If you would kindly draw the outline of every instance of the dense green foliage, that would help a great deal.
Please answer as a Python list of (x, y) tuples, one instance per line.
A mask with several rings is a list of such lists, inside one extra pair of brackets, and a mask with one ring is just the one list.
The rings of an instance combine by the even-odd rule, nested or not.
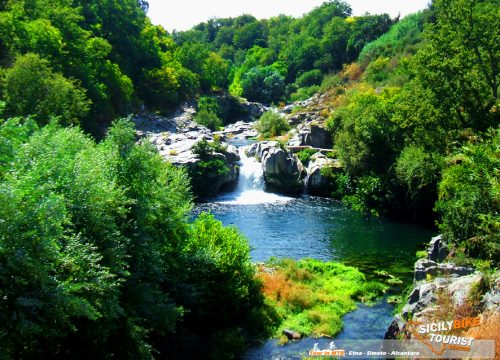
[(40, 124), (51, 116), (60, 117), (62, 121), (69, 123), (77, 123), (88, 114), (89, 103), (84, 92), (78, 85), (59, 74), (55, 74), (50, 68), (48, 61), (41, 59), (38, 55), (28, 54), (17, 58), (12, 68), (7, 70), (5, 81), (7, 111), (18, 116), (25, 116), (32, 115), (39, 119)]
[(220, 127), (222, 127), (223, 124), (221, 119), (219, 118), (215, 112), (211, 112), (204, 109), (198, 111), (194, 119), (199, 124), (205, 126), (211, 130), (214, 131), (218, 131)]
[[(276, 314), (261, 294), (261, 286), (250, 263), (248, 243), (235, 228), (226, 228), (207, 214), (190, 222), (191, 189), (199, 195), (231, 174), (222, 157), (227, 151), (219, 142), (200, 141), (192, 150), (201, 160), (185, 171), (164, 162), (152, 145), (136, 145), (136, 134), (130, 122), (118, 119), (104, 136), (112, 120), (143, 105), (153, 111), (168, 112), (185, 99), (199, 98), (196, 120), (214, 130), (240, 116), (241, 104), (225, 92), (270, 104), (291, 99), (300, 101), (319, 91), (327, 92), (334, 109), (327, 123), (343, 168), (321, 171), (333, 187), (333, 196), (361, 211), (424, 222), (433, 221), (433, 208), (439, 215), (439, 227), (458, 252), (499, 265), (500, 222), (498, 109), (500, 8), (497, 0), (435, 0), (429, 9), (396, 22), (385, 15), (352, 16), (350, 5), (340, 0), (330, 0), (298, 19), (282, 16), (260, 21), (249, 15), (226, 19), (212, 19), (185, 32), (170, 34), (146, 18), (147, 2), (140, 0), (0, 0), (0, 116), (0, 156), (0, 358), (32, 358), (130, 358), (137, 359), (187, 357), (237, 358), (247, 338), (267, 335), (278, 318), (285, 319), (282, 327), (295, 327), (303, 333), (337, 333), (341, 327), (341, 315), (354, 308), (354, 299), (367, 299), (383, 289), (379, 284), (367, 283), (361, 273), (341, 265), (314, 261), (278, 262), (278, 279), (263, 279)], [(256, 124), (263, 137), (278, 137), (290, 128), (286, 119), (270, 110)], [(104, 139), (98, 144), (77, 127)], [(305, 164), (312, 154), (306, 150), (298, 155)], [(288, 293), (272, 292), (273, 281)]]
[(286, 119), (279, 114), (271, 110), (269, 110), (262, 115), (256, 125), (256, 127), (260, 134), (265, 138), (270, 138), (282, 135), (286, 131), (290, 130), (290, 127)]
[(461, 247), (464, 252), (475, 257), (492, 260), (497, 266), (500, 262), (500, 188), (498, 171), (500, 167), (500, 132), (496, 131), (490, 138), (483, 142), (465, 145), (455, 154), (449, 158), (449, 164), (443, 173), (443, 179), (439, 186), (439, 200), (437, 204), (437, 209), (442, 215), (441, 229), (450, 241)]
[[(196, 48), (179, 48), (165, 30), (158, 26), (153, 26), (146, 15), (146, 2), (134, 0), (51, 1), (41, 0), (3, 1), (0, 10), (0, 67), (14, 69), (7, 71), (9, 80), (3, 90), (9, 115), (40, 114), (40, 121), (47, 121), (47, 116), (59, 116), (64, 123), (74, 123), (79, 120), (85, 129), (100, 133), (114, 117), (131, 111), (143, 103), (153, 110), (166, 111), (200, 91), (224, 88), (227, 83), (229, 64), (214, 52)], [(39, 65), (41, 72), (36, 80), (31, 69)], [(19, 99), (30, 99), (29, 104)], [(40, 90), (42, 86), (47, 89), (46, 93)]]
[[(270, 104), (283, 100), (294, 93), (292, 99), (303, 99), (316, 92), (324, 74), (341, 68), (343, 64), (355, 60), (363, 46), (388, 30), (393, 21), (386, 15), (351, 17), (351, 8), (341, 0), (328, 1), (299, 19), (283, 16), (260, 21), (249, 15), (226, 19), (213, 19), (195, 26), (192, 30), (171, 35), (159, 26), (152, 25), (146, 14), (147, 2), (134, 0), (51, 1), (43, 0), (3, 1), (0, 11), (0, 67), (9, 69), (9, 81), (2, 91), (9, 115), (40, 115), (40, 121), (46, 121), (47, 116), (58, 116), (63, 123), (78, 123), (95, 134), (101, 135), (114, 117), (137, 109), (142, 104), (155, 111), (167, 112), (184, 100), (196, 95), (230, 90), (235, 95)], [(33, 82), (33, 73), (28, 70), (39, 64), (43, 68), (38, 80)], [(34, 98), (32, 102), (18, 101), (22, 98)], [(49, 90), (45, 93), (39, 91), (41, 85)]]
[(389, 31), (375, 40), (366, 45), (361, 52), (358, 59), (362, 64), (366, 64), (381, 57), (406, 56), (415, 52), (420, 46), (422, 32), (428, 15), (427, 11), (409, 15), (391, 27)]
[[(396, 215), (406, 219), (429, 223), (435, 219), (430, 215), (439, 196), (436, 208), (441, 218), (441, 227), (448, 239), (468, 255), (498, 261), (498, 229), (499, 203), (496, 183), (498, 179), (497, 142), (488, 132), (498, 128), (498, 89), (500, 78), (497, 66), (500, 54), (498, 45), (500, 8), (497, 1), (451, 0), (435, 0), (429, 10), (408, 17), (393, 26), (389, 32), (365, 47), (359, 58), (359, 65), (348, 67), (339, 75), (352, 81), (327, 87), (335, 95), (336, 108), (327, 123), (344, 166), (344, 172), (327, 174), (334, 185), (334, 195), (359, 210), (380, 214)], [(350, 74), (358, 66), (363, 74), (354, 77)], [(445, 167), (445, 159), (459, 162)]]
[[(304, 16), (296, 19), (282, 15), (265, 20), (258, 20), (250, 15), (243, 15), (236, 18), (212, 19), (196, 26), (190, 31), (174, 33), (174, 39), (181, 49), (186, 47), (201, 49), (214, 52), (227, 61), (231, 70), (228, 77), (229, 89), (234, 95), (247, 97), (249, 100), (270, 103), (286, 99), (291, 94), (302, 88), (309, 88), (314, 85), (319, 85), (324, 75), (331, 71), (338, 70), (345, 64), (355, 60), (365, 44), (376, 39), (387, 31), (393, 22), (388, 15), (368, 15), (353, 17), (350, 5), (340, 0), (328, 0)], [(309, 89), (294, 97), (302, 98), (318, 89)]]
[(317, 150), (313, 149), (305, 149), (300, 151), (296, 154), (299, 159), (303, 165), (307, 166), (312, 156), (313, 155), (317, 153)]
[(195, 144), (192, 149), (193, 153), (199, 157), (200, 161), (188, 168), (192, 186), (193, 193), (201, 197), (208, 196), (208, 197), (216, 195), (217, 191), (222, 179), (223, 179), (230, 174), (230, 169), (225, 162), (220, 156), (225, 154), (227, 149), (218, 141), (209, 142), (205, 139), (202, 139)]
[[(134, 129), (128, 121), (116, 121), (105, 141), (97, 145), (75, 128), (62, 128), (52, 123), (39, 131), (32, 120), (12, 119), (1, 123), (0, 130), (0, 199), (0, 349), (3, 358), (47, 356), (79, 358), (81, 354), (98, 358), (150, 358), (156, 350), (159, 357), (166, 356), (191, 336), (203, 336), (205, 324), (210, 323), (213, 333), (238, 333), (240, 328), (248, 334), (265, 333), (266, 323), (255, 320), (265, 308), (249, 257), (248, 242), (234, 229), (226, 228), (209, 216), (203, 216), (191, 224), (186, 221), (191, 204), (186, 173), (165, 162), (150, 145), (136, 145)], [(178, 338), (175, 331), (186, 337)]]

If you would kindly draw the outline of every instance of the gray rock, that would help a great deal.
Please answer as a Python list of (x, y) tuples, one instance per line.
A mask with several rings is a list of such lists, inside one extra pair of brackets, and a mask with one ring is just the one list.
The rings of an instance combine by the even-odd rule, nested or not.
[(404, 322), (399, 315), (396, 315), (390, 325), (384, 336), (384, 340), (390, 340), (397, 339), (404, 333), (406, 326), (405, 320)]
[(439, 264), (438, 267), (438, 274), (441, 276), (460, 277), (468, 275), (474, 273), (474, 269), (469, 267), (467, 267), (457, 266), (452, 263), (446, 263), (444, 264)]
[(500, 277), (497, 277), (493, 285), (493, 288), (483, 296), (483, 302), (485, 309), (492, 311), (499, 311), (500, 309)]
[[(481, 279), (483, 275), (471, 268), (453, 265), (453, 263), (439, 263), (431, 259), (419, 259), (415, 264), (414, 287), (408, 298), (407, 302), (403, 307), (400, 315), (400, 319), (407, 320), (411, 319), (417, 322), (427, 322), (431, 320), (440, 309), (440, 304), (436, 303), (438, 296), (447, 296), (452, 302), (452, 306), (458, 307), (464, 304), (467, 300), (473, 285), (478, 283)], [(500, 277), (497, 276), (494, 288), (482, 297), (482, 304), (488, 310), (498, 311), (500, 303)], [(447, 256), (447, 251), (443, 251), (443, 245), (439, 243), (441, 241), (440, 236), (432, 239), (429, 249), (429, 256), (436, 260), (440, 260)], [(393, 321), (387, 331), (386, 336), (393, 339), (394, 334), (399, 334), (404, 327), (401, 322)], [(430, 278), (426, 275), (432, 275)]]
[[(158, 150), (160, 155), (167, 161), (176, 166), (185, 166), (189, 169), (193, 169), (200, 160), (192, 151), (192, 147), (200, 140), (205, 139), (208, 141), (213, 141), (213, 134), (209, 129), (196, 123), (194, 120), (195, 109), (194, 104), (186, 103), (181, 105), (171, 117), (163, 117), (152, 114), (148, 115), (143, 114), (132, 119), (136, 126), (136, 130), (140, 141), (150, 141)], [(220, 187), (236, 181), (239, 174), (239, 169), (236, 163), (239, 159), (237, 148), (229, 145), (224, 153), (212, 155), (216, 158), (223, 160), (230, 170), (228, 174), (218, 175), (209, 181), (211, 195), (216, 195)]]
[(290, 125), (295, 126), (301, 124), (309, 124), (315, 122), (321, 122), (324, 120), (317, 111), (302, 111), (304, 112), (300, 112), (288, 115), (286, 117), (287, 120)]
[(261, 161), (265, 154), (278, 146), (278, 143), (275, 141), (263, 141), (265, 142), (260, 142), (253, 145), (249, 148), (247, 152), (247, 156), (253, 156), (259, 161)]
[(287, 329), (286, 329), (282, 331), (282, 334), (286, 336), (289, 340), (298, 340), (301, 338), (301, 334), (295, 331)]
[(310, 146), (315, 148), (330, 149), (332, 148), (333, 144), (331, 136), (326, 129), (318, 125), (307, 125), (298, 129), (298, 133), (296, 133), (288, 143), (291, 146)]
[(428, 274), (429, 275), (436, 275), (437, 273), (438, 268), (437, 263), (431, 260), (425, 259), (420, 259), (415, 263), (414, 272), (414, 282), (418, 282), (426, 279)]
[(307, 168), (306, 185), (308, 194), (314, 195), (325, 196), (330, 194), (332, 190), (331, 180), (322, 175), (322, 170), (326, 168), (338, 169), (340, 168), (340, 164), (338, 160), (327, 158), (324, 154), (317, 153), (312, 156), (309, 163)]
[(288, 163), (288, 158), (287, 153), (283, 150), (279, 148), (273, 148), (266, 153), (262, 159), (263, 169), (264, 167), (264, 172), (268, 175), (278, 175), (290, 172), (292, 169), (289, 168), (289, 166), (294, 166), (292, 162)]
[(250, 102), (244, 99), (240, 99), (240, 107), (242, 108), (243, 112), (247, 113), (250, 118), (246, 120), (254, 120), (260, 118), (265, 112), (269, 110), (269, 107), (262, 105), (264, 104), (254, 102)]
[(231, 145), (229, 145), (227, 146), (226, 155), (226, 159), (228, 164), (232, 165), (236, 163), (236, 162), (240, 160), (240, 157), (237, 148)]
[(457, 266), (452, 263), (445, 263), (439, 264), (434, 261), (426, 259), (420, 259), (415, 263), (414, 278), (414, 282), (418, 282), (424, 280), (426, 280), (428, 275), (435, 277), (440, 276), (456, 277), (465, 276), (473, 273), (474, 269), (467, 267)]
[(264, 177), (267, 187), (277, 192), (289, 194), (297, 194), (303, 191), (303, 176), (305, 175), (305, 171), (297, 156), (288, 152), (269, 142), (268, 143), (258, 145), (255, 151), (255, 157), (261, 160), (264, 173)]
[(431, 241), (428, 248), (428, 259), (436, 262), (440, 262), (444, 261), (449, 254), (449, 250), (443, 239), (442, 234), (431, 239)]
[(217, 134), (225, 138), (231, 138), (246, 139), (253, 138), (258, 136), (258, 132), (255, 128), (255, 122), (246, 122), (240, 121), (233, 124), (231, 124), (225, 127), (224, 130), (214, 133), (214, 135)]

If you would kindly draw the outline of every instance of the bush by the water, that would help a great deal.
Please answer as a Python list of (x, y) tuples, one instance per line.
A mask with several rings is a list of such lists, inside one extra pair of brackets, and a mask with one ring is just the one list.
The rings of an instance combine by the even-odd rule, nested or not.
[(151, 359), (154, 353), (170, 354), (189, 349), (189, 357), (194, 350), (188, 344), (201, 336), (207, 343), (203, 344), (204, 355), (209, 355), (216, 349), (205, 335), (207, 323), (213, 333), (265, 335), (268, 322), (273, 318), (260, 293), (249, 258), (249, 248), (245, 239), (234, 229), (226, 227), (205, 214), (193, 223), (187, 221), (192, 205), (185, 171), (166, 163), (151, 145), (137, 145), (132, 123), (122, 120), (115, 122), (104, 142), (97, 144), (76, 128), (62, 128), (53, 124), (39, 130), (33, 121), (14, 119), (0, 122), (0, 349), (3, 359), (54, 357), (79, 357), (82, 353), (94, 358)]
[(309, 162), (312, 156), (313, 155), (317, 153), (317, 151), (313, 149), (305, 149), (303, 150), (302, 150), (296, 154), (299, 159), (303, 165), (304, 164), (306, 167)]
[(196, 162), (193, 166), (189, 168), (189, 173), (193, 194), (198, 197), (213, 196), (215, 191), (214, 186), (216, 185), (217, 179), (225, 176), (230, 173), (230, 169), (223, 160), (215, 155), (216, 153), (223, 154), (226, 152), (227, 148), (217, 140), (210, 142), (203, 138), (192, 147), (192, 152), (198, 156), (200, 161)]
[(282, 134), (290, 129), (290, 127), (286, 119), (273, 111), (269, 110), (262, 115), (259, 120), (256, 126), (257, 129), (264, 138), (270, 138), (282, 135)]

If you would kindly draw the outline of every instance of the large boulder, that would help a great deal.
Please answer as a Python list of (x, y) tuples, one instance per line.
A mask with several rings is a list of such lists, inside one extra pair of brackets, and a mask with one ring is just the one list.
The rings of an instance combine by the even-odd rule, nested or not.
[(338, 160), (327, 158), (324, 154), (318, 153), (312, 156), (310, 160), (307, 168), (306, 185), (308, 194), (320, 196), (329, 196), (333, 189), (331, 178), (324, 176), (324, 169), (330, 168), (334, 171), (340, 168), (340, 164)]
[[(184, 166), (190, 171), (194, 170), (201, 160), (192, 150), (193, 146), (201, 140), (214, 141), (213, 133), (206, 127), (198, 124), (194, 121), (195, 107), (193, 103), (184, 103), (175, 111), (171, 117), (164, 117), (151, 114), (142, 114), (134, 117), (133, 120), (136, 126), (136, 131), (140, 142), (149, 141), (157, 148), (160, 155), (167, 161), (176, 166)], [(238, 180), (239, 170), (237, 163), (239, 157), (237, 149), (233, 146), (227, 146), (227, 148), (223, 153), (213, 154), (213, 157), (222, 160), (229, 169), (229, 173), (208, 175), (205, 195), (212, 196), (217, 194), (221, 187), (233, 184)]]
[(243, 114), (245, 114), (245, 116), (244, 117), (240, 117), (241, 120), (249, 122), (257, 119), (261, 117), (269, 108), (260, 103), (254, 102), (250, 102), (244, 99), (240, 99), (240, 106), (242, 110)]
[(449, 250), (447, 246), (444, 242), (442, 235), (438, 235), (440, 236), (433, 237), (430, 242), (428, 248), (428, 259), (433, 261), (436, 262), (440, 262), (444, 261), (449, 254)]
[(278, 142), (274, 141), (262, 141), (264, 142), (260, 142), (252, 144), (251, 146), (246, 149), (246, 155), (250, 157), (255, 157), (258, 161), (262, 162), (262, 159), (265, 153), (269, 152), (270, 150), (275, 148), (279, 146)]
[(226, 126), (223, 130), (218, 132), (214, 132), (214, 136), (216, 134), (220, 136), (225, 139), (229, 138), (244, 139), (254, 138), (258, 136), (258, 132), (255, 128), (255, 122), (249, 122), (239, 121), (237, 122)]
[(310, 124), (299, 128), (298, 130), (292, 138), (288, 143), (291, 146), (310, 146), (316, 148), (327, 149), (331, 149), (333, 145), (332, 139), (330, 133), (324, 128), (318, 125), (314, 124)]
[(288, 194), (298, 194), (302, 192), (304, 188), (303, 178), (305, 174), (303, 166), (295, 155), (277, 146), (270, 146), (267, 143), (265, 146), (257, 147), (255, 157), (261, 156), (261, 160), (264, 173), (264, 177), (267, 187), (273, 191)]

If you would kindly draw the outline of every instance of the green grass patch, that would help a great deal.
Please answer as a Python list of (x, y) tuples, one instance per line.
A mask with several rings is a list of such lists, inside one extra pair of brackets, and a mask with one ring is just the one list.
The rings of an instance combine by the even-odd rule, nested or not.
[(263, 291), (265, 296), (275, 307), (282, 320), (276, 334), (279, 337), (283, 329), (290, 329), (298, 332), (305, 336), (333, 336), (342, 330), (342, 317), (347, 313), (354, 310), (358, 301), (369, 303), (387, 290), (388, 286), (376, 281), (367, 281), (364, 274), (357, 269), (335, 262), (324, 262), (312, 259), (305, 259), (298, 261), (285, 259), (283, 260), (272, 260), (267, 264), (259, 269), (258, 276), (263, 283)]

